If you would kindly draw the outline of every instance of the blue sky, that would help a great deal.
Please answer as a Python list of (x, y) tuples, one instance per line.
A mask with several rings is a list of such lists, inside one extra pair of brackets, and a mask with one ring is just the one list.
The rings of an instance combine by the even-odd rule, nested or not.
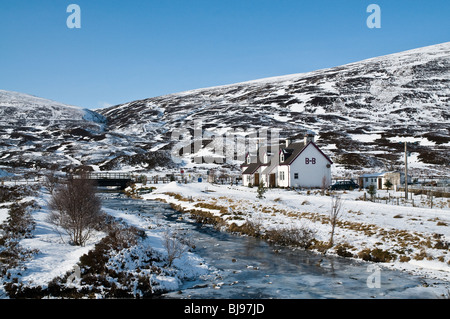
[[(419, 1), (415, 0), (314, 0), (164, 0), (130, 1), (98, 0), (0, 0), (0, 89), (22, 92), (65, 103), (93, 109), (109, 105), (193, 89), (234, 83), (267, 77), (306, 72), (415, 48), (450, 41), (450, 0)], [(381, 29), (369, 29), (366, 24), (368, 4), (378, 4), (381, 9)], [(69, 29), (66, 24), (68, 6), (73, 3), (81, 7), (81, 29)]]

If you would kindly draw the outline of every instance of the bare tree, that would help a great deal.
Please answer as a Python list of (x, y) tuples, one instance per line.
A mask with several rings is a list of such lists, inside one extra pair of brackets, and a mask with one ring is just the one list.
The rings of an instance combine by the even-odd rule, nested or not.
[(55, 190), (57, 185), (59, 181), (59, 179), (55, 171), (52, 170), (50, 171), (44, 175), (44, 179), (43, 186), (51, 193), (49, 194), (53, 194), (54, 190)]
[(333, 196), (332, 195), (331, 200), (330, 223), (332, 228), (331, 231), (329, 245), (330, 249), (333, 245), (333, 240), (335, 229), (335, 227), (340, 216), (342, 207), (342, 201), (341, 196), (337, 195), (339, 196)]
[(49, 203), (49, 207), (52, 211), (47, 220), (54, 225), (61, 228), (70, 236), (71, 242), (75, 245), (83, 246), (90, 237), (92, 233), (98, 226), (101, 220), (101, 201), (96, 195), (94, 185), (90, 180), (80, 178), (78, 179), (70, 179), (58, 188), (53, 193)]
[(168, 257), (168, 267), (170, 267), (175, 259), (180, 258), (189, 248), (178, 236), (177, 234), (173, 232), (165, 231), (163, 235), (163, 244), (167, 251)]
[(323, 196), (325, 193), (325, 189), (326, 191), (329, 187), (330, 186), (327, 178), (325, 177), (327, 176), (323, 176), (322, 180), (321, 189), (321, 195)]

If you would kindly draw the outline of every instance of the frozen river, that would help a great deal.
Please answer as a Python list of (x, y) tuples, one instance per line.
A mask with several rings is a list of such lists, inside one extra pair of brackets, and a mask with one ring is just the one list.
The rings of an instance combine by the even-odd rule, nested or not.
[(105, 207), (135, 211), (141, 214), (159, 218), (162, 222), (185, 230), (195, 245), (194, 253), (202, 257), (209, 266), (213, 269), (209, 275), (195, 281), (186, 281), (180, 291), (164, 294), (165, 298), (240, 299), (256, 299), (277, 298), (281, 299), (342, 298), (356, 298), (360, 299), (375, 298), (439, 298), (433, 291), (423, 287), (438, 282), (411, 275), (405, 272), (389, 270), (381, 267), (377, 264), (357, 261), (347, 258), (320, 255), (313, 252), (272, 245), (263, 240), (245, 236), (241, 236), (219, 231), (211, 227), (196, 223), (185, 216), (180, 220), (180, 213), (170, 208), (168, 204), (158, 202), (130, 199), (118, 196), (105, 196), (102, 203)]

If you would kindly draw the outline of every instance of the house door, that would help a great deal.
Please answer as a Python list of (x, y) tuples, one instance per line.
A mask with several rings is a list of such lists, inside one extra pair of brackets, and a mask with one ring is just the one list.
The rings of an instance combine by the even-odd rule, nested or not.
[(378, 181), (378, 189), (382, 189), (382, 178), (379, 178)]
[(275, 173), (273, 173), (269, 175), (269, 187), (274, 188), (272, 187), (276, 187), (276, 177)]
[(259, 186), (260, 181), (259, 180), (259, 173), (255, 173), (254, 176), (254, 184), (255, 186)]

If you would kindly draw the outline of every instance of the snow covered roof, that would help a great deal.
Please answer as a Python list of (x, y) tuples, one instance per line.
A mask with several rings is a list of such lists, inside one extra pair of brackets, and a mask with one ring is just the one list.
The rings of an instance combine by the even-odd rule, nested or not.
[(382, 176), (387, 172), (384, 172), (380, 173), (367, 173), (359, 176), (362, 177), (377, 177)]
[(400, 173), (402, 172), (396, 172), (390, 171), (388, 172), (372, 173), (367, 173), (359, 176), (362, 177), (381, 177), (387, 174), (398, 173), (402, 174)]

